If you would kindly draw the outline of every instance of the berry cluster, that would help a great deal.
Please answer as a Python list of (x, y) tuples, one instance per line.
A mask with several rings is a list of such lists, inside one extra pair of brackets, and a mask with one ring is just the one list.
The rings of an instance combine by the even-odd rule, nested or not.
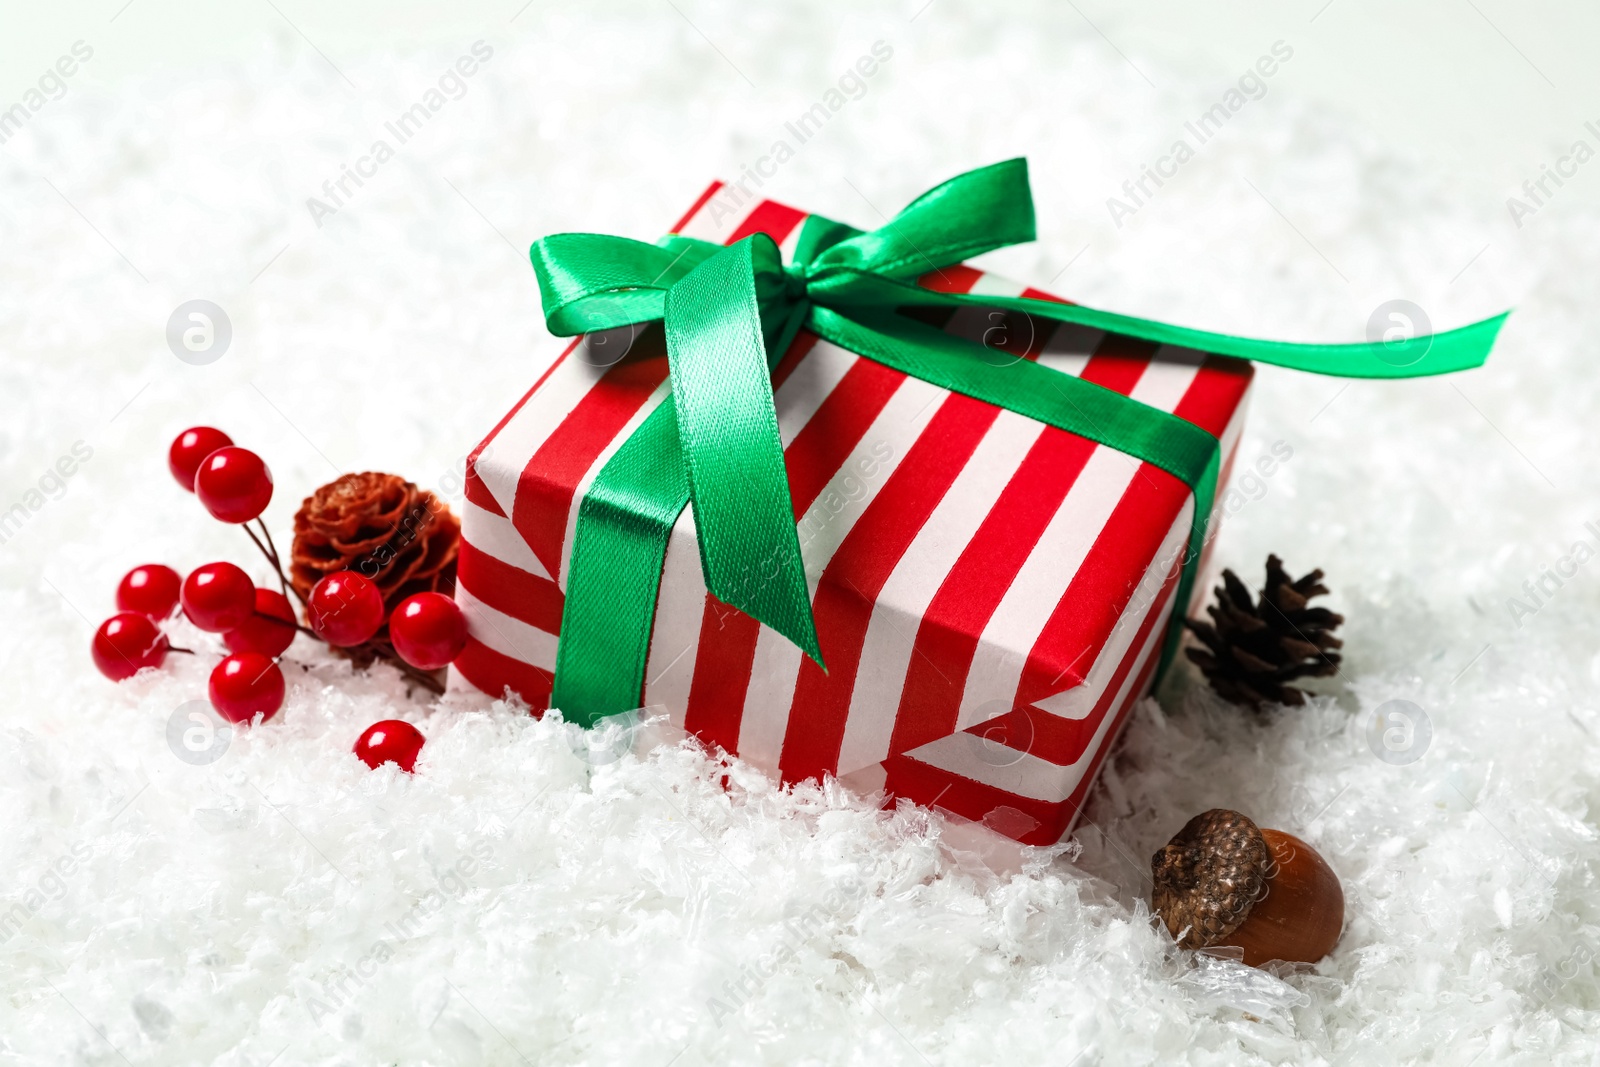
[[(184, 576), (164, 564), (143, 564), (126, 573), (115, 592), (118, 613), (99, 626), (90, 649), (97, 669), (115, 682), (148, 668), (160, 668), (168, 652), (194, 653), (171, 644), (162, 626), (180, 611), (197, 629), (219, 635), (228, 652), (210, 673), (209, 700), (221, 717), (237, 725), (272, 718), (284, 703), (285, 681), (278, 661), (299, 632), (344, 649), (362, 648), (400, 668), (411, 679), (439, 692), (434, 673), (458, 657), (466, 641), (465, 619), (452, 599), (437, 592), (422, 592), (401, 602), (388, 616), (388, 640), (375, 639), (385, 620), (385, 604), (375, 583), (350, 569), (327, 574), (303, 597), (289, 584), (262, 514), (273, 496), (273, 476), (260, 457), (212, 427), (194, 427), (178, 435), (168, 451), (168, 466), (180, 486), (193, 493), (213, 518), (242, 527), (276, 571), (280, 589), (258, 588), (244, 570), (229, 562), (206, 563)], [(355, 745), (356, 753), (373, 768), (391, 760), (410, 772), (424, 739), (419, 731), (400, 720), (385, 720), (367, 729)], [(301, 601), (308, 626), (302, 626), (288, 597), (292, 590)]]

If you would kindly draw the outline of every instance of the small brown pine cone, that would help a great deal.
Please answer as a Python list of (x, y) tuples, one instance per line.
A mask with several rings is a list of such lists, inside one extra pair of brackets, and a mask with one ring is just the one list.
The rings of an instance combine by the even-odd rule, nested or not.
[(1185, 649), (1187, 657), (1199, 666), (1213, 689), (1226, 700), (1259, 710), (1272, 705), (1303, 706), (1307, 692), (1289, 683), (1304, 677), (1328, 677), (1338, 673), (1342, 640), (1333, 634), (1344, 618), (1325, 608), (1307, 606), (1310, 599), (1327, 593), (1321, 569), (1292, 580), (1277, 555), (1268, 555), (1265, 584), (1258, 599), (1253, 600), (1249, 590), (1232, 570), (1223, 570), (1223, 583), (1215, 588), (1216, 602), (1206, 608), (1211, 622), (1187, 619), (1185, 625), (1205, 647)]
[(453, 592), (460, 537), (460, 523), (441, 499), (396, 475), (374, 472), (346, 474), (308, 496), (295, 516), (290, 569), (291, 584), (305, 598), (321, 578), (334, 571), (353, 570), (372, 580), (383, 595), (386, 612), (411, 595), (424, 591)]

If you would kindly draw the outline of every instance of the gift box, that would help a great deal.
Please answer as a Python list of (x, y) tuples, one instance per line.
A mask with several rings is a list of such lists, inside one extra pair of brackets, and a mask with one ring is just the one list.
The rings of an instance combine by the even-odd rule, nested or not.
[[(1194, 493), (1172, 473), (1093, 440), (905, 374), (801, 329), (771, 371), (774, 404), (823, 668), (783, 635), (707, 593), (693, 508), (683, 508), (667, 541), (638, 706), (660, 707), (681, 728), (789, 782), (825, 775), (958, 814), (1028, 844), (1052, 843), (1070, 831), (1098, 767), (1157, 669), (1193, 525)], [(470, 456), (456, 595), (471, 635), (450, 683), (501, 696), (509, 689), (537, 710), (550, 704), (579, 507), (602, 468), (670, 394), (667, 348), (660, 322), (590, 333), (570, 343)], [(1024, 359), (1175, 415), (1221, 440), (1223, 481), (1239, 438), (1253, 369), (1245, 361), (1021, 313), (970, 305), (911, 309), (921, 321), (973, 342), (980, 358), (998, 367)], [(719, 245), (764, 232), (790, 258), (808, 216), (715, 183), (672, 231)], [(939, 293), (1055, 299), (992, 274), (959, 264), (929, 271), (918, 284)]]

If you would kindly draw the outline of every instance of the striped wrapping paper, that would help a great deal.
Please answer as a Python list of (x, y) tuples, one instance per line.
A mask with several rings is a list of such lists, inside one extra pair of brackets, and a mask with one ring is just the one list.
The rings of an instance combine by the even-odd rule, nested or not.
[[(941, 808), (1029, 844), (1052, 843), (1069, 831), (1101, 759), (1155, 671), (1190, 525), (1194, 498), (1174, 476), (1112, 449), (907, 376), (801, 332), (772, 375), (791, 492), (827, 673), (774, 631), (706, 594), (690, 508), (673, 529), (664, 567), (641, 705), (660, 706), (682, 728), (790, 782), (831, 773), (853, 785)], [(660, 324), (591, 334), (569, 346), (469, 459), (457, 595), (471, 634), (451, 680), (498, 696), (509, 688), (538, 710), (548, 706), (578, 502), (610, 456), (667, 394), (667, 361)], [(1033, 359), (1180, 416), (1221, 437), (1224, 486), (1239, 434), (1252, 370), (1245, 362), (982, 309), (962, 308), (939, 324), (990, 346), (974, 358)], [(721, 244), (766, 231), (790, 255), (805, 214), (769, 200), (732, 210), (719, 182), (709, 189), (674, 231)], [(1049, 297), (967, 266), (923, 277), (921, 284), (940, 291)]]

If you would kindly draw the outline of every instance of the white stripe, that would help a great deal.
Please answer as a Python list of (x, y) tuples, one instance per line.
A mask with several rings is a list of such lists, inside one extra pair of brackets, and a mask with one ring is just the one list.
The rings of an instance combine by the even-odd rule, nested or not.
[(606, 369), (586, 361), (588, 341), (586, 337), (578, 346), (557, 364), (545, 381), (486, 445), (475, 466), (477, 474), (506, 515), (514, 515), (515, 499), (522, 474), (531, 458), (603, 375)]
[[(903, 381), (801, 520), (801, 551), (813, 599), (821, 574), (846, 537), (926, 427), (947, 391), (908, 376)], [(763, 624), (759, 632), (740, 725), (739, 754), (762, 768), (777, 769), (803, 653), (785, 638)], [(852, 496), (847, 487), (859, 483), (861, 490)], [(890, 455), (882, 456), (886, 445)]]
[[(996, 344), (1009, 342), (1006, 350), (997, 351), (993, 358), (1003, 364), (1022, 358), (1015, 354), (1032, 345), (1033, 338), (1025, 336), (1013, 338), (1007, 335), (1015, 331), (1025, 331), (1043, 327), (1030, 316), (1018, 321), (1006, 311), (995, 307), (976, 305), (958, 305), (944, 327), (945, 333), (985, 345), (992, 336)], [(967, 294), (977, 296), (987, 295), (1013, 297), (1019, 296), (1025, 287), (997, 275), (981, 274)]]
[(1204, 354), (1195, 350), (1163, 345), (1155, 353), (1129, 394), (1131, 398), (1147, 405), (1169, 413), (1175, 410), (1196, 378)]
[[(1254, 381), (1246, 387), (1220, 439), (1219, 479), (1221, 471), (1227, 470), (1231, 480), (1239, 476), (1240, 471), (1229, 466), (1237, 460), (1235, 454), (1241, 439)], [(1224, 497), (1229, 487), (1219, 483), (1213, 509), (1208, 521), (1204, 555), (1208, 555), (1212, 543), (1218, 531), (1224, 515), (1222, 507)], [(1198, 580), (1194, 591), (1197, 595), (1202, 592)]]
[(980, 274), (977, 280), (968, 291), (969, 296), (991, 296), (1020, 297), (1028, 287), (997, 274), (985, 272)]
[(787, 447), (810, 420), (848, 372), (862, 358), (836, 345), (818, 340), (802, 358), (775, 393), (774, 400), (782, 444)]
[(839, 760), (840, 774), (886, 758), (914, 646), (915, 635), (930, 602), (1044, 428), (1042, 423), (1002, 410), (922, 526), (878, 594), (864, 638)]
[(1191, 494), (1186, 499), (1156, 554), (1095, 661), (1088, 669), (1081, 684), (1035, 701), (1033, 707), (1062, 718), (1080, 720), (1088, 716), (1126, 656), (1173, 569), (1180, 565), (1187, 543), (1195, 503)]
[(458, 583), (455, 598), (465, 617), (469, 635), (491, 649), (517, 661), (547, 670), (555, 670), (557, 637), (507, 615), (479, 600)]
[(1097, 445), (983, 630), (969, 670), (958, 720), (958, 730), (1010, 710), (1029, 654), (1057, 605), (1140, 467), (1138, 461), (1104, 446)]
[(1036, 361), (1040, 364), (1073, 376), (1080, 376), (1089, 359), (1104, 339), (1105, 331), (1071, 323), (1060, 323)]
[[(924, 430), (949, 392), (929, 383), (907, 376), (898, 386), (845, 461), (840, 465), (799, 523), (802, 557), (809, 587), (814, 595), (822, 574), (838, 548)], [(852, 493), (852, 483), (860, 483), (861, 491)]]
[(477, 551), (518, 569), (548, 580), (548, 572), (532, 551), (510, 520), (478, 506), (469, 500), (464, 500), (461, 505), (462, 539)]
[(658, 597), (646, 673), (646, 704), (665, 706), (673, 723), (681, 727), (685, 721), (700, 636), (706, 594), (692, 511), (686, 507), (680, 515), (669, 539)]
[(670, 377), (662, 381), (616, 435), (604, 447), (579, 480), (570, 498), (561, 548), (560, 572), (558, 584), (564, 594), (567, 588), (575, 530), (581, 503), (604, 466), (643, 422), (664, 400), (670, 392)]
[(1028, 798), (1059, 804), (1069, 799), (1107, 740), (1107, 734), (1123, 710), (1141, 695), (1133, 690), (1145, 665), (1160, 647), (1164, 633), (1164, 621), (1171, 611), (1170, 601), (1146, 641), (1138, 659), (1128, 673), (1080, 759), (1069, 767), (1058, 766), (1026, 752), (1016, 752), (1012, 763), (1012, 751), (1000, 752), (1004, 759), (997, 760), (993, 741), (970, 733), (958, 732), (919, 747), (906, 755), (951, 774)]

